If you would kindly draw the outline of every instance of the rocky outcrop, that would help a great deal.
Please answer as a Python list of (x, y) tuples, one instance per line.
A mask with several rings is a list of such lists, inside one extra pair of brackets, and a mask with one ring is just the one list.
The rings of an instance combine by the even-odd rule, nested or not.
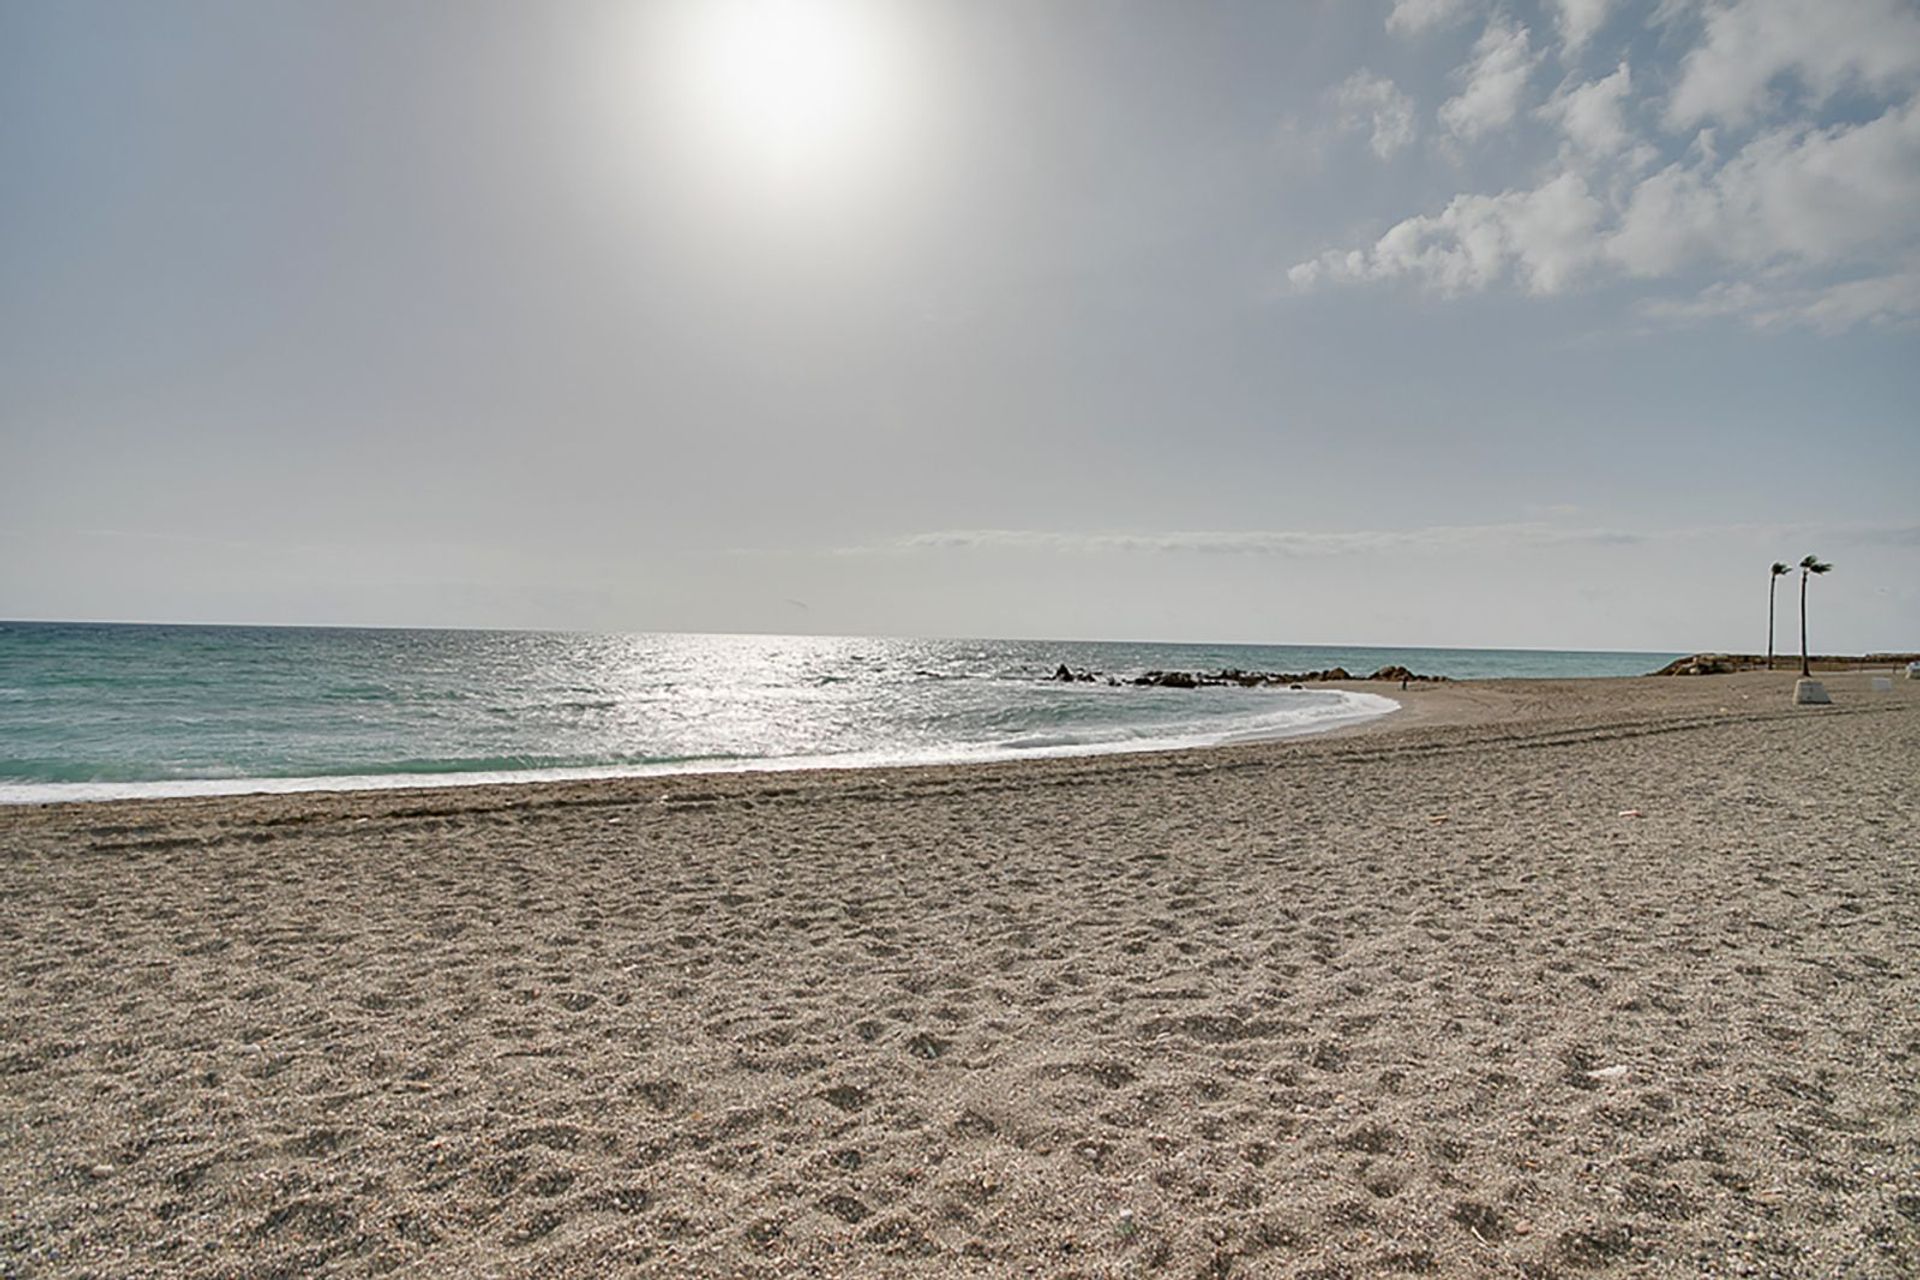
[(1677, 660), (1654, 674), (1661, 676), (1685, 675), (1690, 676), (1728, 674), (1740, 669), (1744, 664), (1730, 655), (1718, 654), (1696, 654)]
[(1401, 665), (1396, 664), (1381, 667), (1365, 678), (1370, 681), (1398, 682), (1403, 688), (1412, 683), (1433, 682), (1449, 682), (1450, 677), (1417, 673)]
[[(1725, 674), (1744, 670), (1763, 669), (1767, 663), (1763, 654), (1696, 653), (1681, 658), (1650, 674), (1656, 676)], [(1865, 667), (1896, 665), (1920, 659), (1920, 654), (1871, 653), (1864, 655), (1813, 655), (1809, 661), (1812, 668), (1828, 671), (1839, 671)], [(1776, 670), (1798, 669), (1799, 654), (1782, 652), (1775, 655)]]

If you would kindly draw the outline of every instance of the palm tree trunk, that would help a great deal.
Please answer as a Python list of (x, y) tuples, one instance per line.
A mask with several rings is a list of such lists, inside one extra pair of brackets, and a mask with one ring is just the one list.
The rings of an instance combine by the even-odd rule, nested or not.
[(1803, 679), (1810, 677), (1806, 624), (1806, 596), (1808, 572), (1803, 569), (1800, 597), (1800, 621), (1802, 660), (1800, 673)]
[(1778, 574), (1772, 574), (1770, 578), (1769, 601), (1769, 615), (1766, 669), (1771, 671), (1774, 667), (1775, 590), (1777, 586)]

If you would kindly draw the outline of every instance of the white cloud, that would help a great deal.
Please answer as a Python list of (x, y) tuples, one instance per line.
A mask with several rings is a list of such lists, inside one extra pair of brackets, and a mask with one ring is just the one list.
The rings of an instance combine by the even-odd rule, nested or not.
[(1844, 282), (1815, 291), (1801, 301), (1797, 312), (1791, 318), (1809, 323), (1829, 332), (1837, 332), (1868, 322), (1894, 323), (1912, 321), (1920, 317), (1920, 262), (1913, 262), (1903, 270), (1875, 277)]
[(1769, 287), (1747, 281), (1712, 284), (1690, 299), (1653, 299), (1642, 310), (1655, 319), (1686, 323), (1721, 318), (1740, 319), (1757, 329), (1775, 329), (1793, 325), (1806, 325), (1833, 334), (1864, 324), (1899, 324), (1920, 322), (1920, 261), (1889, 273), (1813, 288)]
[(1717, 170), (1671, 166), (1637, 186), (1608, 242), (1607, 254), (1633, 275), (1662, 276), (1698, 259), (1715, 259), (1747, 267), (1822, 266), (1879, 258), (1914, 241), (1913, 211), (1920, 206), (1920, 98), (1863, 124), (1817, 129), (1795, 124), (1761, 133)]
[(1557, 21), (1563, 43), (1562, 58), (1569, 62), (1574, 60), (1592, 37), (1606, 23), (1613, 0), (1556, 0), (1558, 10)]
[(1528, 29), (1498, 17), (1491, 19), (1474, 47), (1472, 61), (1455, 72), (1463, 87), (1459, 94), (1442, 105), (1438, 116), (1451, 133), (1469, 142), (1512, 122), (1519, 111), (1530, 77), (1540, 58), (1531, 51)]
[(1605, 211), (1578, 174), (1562, 173), (1537, 189), (1489, 195), (1458, 195), (1439, 215), (1411, 217), (1394, 226), (1368, 250), (1332, 252), (1293, 268), (1288, 277), (1299, 288), (1323, 282), (1358, 282), (1413, 278), (1447, 295), (1481, 291), (1512, 275), (1535, 295), (1562, 291), (1598, 257), (1599, 245), (1595, 233)]
[(1727, 524), (1631, 530), (1602, 526), (1576, 526), (1539, 520), (1475, 525), (1436, 525), (1409, 529), (1311, 530), (1202, 530), (1149, 532), (1006, 529), (960, 529), (926, 532), (836, 550), (840, 556), (906, 555), (950, 551), (1018, 551), (1074, 554), (1135, 553), (1266, 555), (1309, 558), (1388, 552), (1453, 553), (1468, 549), (1585, 546), (1627, 546), (1676, 541), (1829, 537), (1842, 542), (1909, 544), (1920, 540), (1920, 530), (1910, 524)]
[(1538, 112), (1541, 117), (1558, 123), (1571, 144), (1579, 150), (1595, 156), (1613, 155), (1625, 150), (1633, 139), (1624, 120), (1624, 108), (1631, 92), (1631, 76), (1628, 64), (1623, 61), (1611, 75), (1555, 94)]
[(1920, 81), (1920, 12), (1904, 0), (1718, 0), (1706, 15), (1703, 41), (1687, 55), (1667, 109), (1669, 124), (1683, 129), (1713, 118), (1741, 125), (1766, 112), (1777, 77), (1793, 73), (1817, 106), (1852, 85), (1879, 93), (1891, 93)]
[(1330, 532), (1299, 530), (1260, 530), (1139, 532), (984, 529), (946, 530), (909, 535), (879, 544), (842, 548), (840, 555), (906, 554), (948, 550), (1020, 550), (1080, 553), (1129, 552), (1248, 554), (1310, 557), (1404, 550), (1448, 551), (1466, 547), (1589, 544), (1615, 545), (1642, 542), (1643, 535), (1614, 529), (1563, 527), (1538, 521), (1508, 524), (1441, 526), (1399, 530), (1357, 530)]
[[(1730, 150), (1714, 127), (1666, 143), (1671, 162), (1649, 173), (1661, 150), (1632, 123), (1659, 110), (1653, 103), (1636, 111), (1635, 78), (1625, 61), (1603, 79), (1564, 85), (1535, 114), (1560, 128), (1558, 159), (1535, 182), (1493, 194), (1463, 192), (1436, 212), (1405, 218), (1368, 246), (1322, 253), (1288, 272), (1297, 289), (1321, 284), (1406, 280), (1447, 296), (1514, 284), (1534, 294), (1557, 294), (1587, 279), (1686, 280), (1690, 296), (1651, 302), (1645, 310), (1669, 321), (1737, 315), (1756, 325), (1807, 324), (1834, 331), (1858, 324), (1903, 323), (1920, 313), (1920, 224), (1920, 96), (1898, 101), (1869, 119), (1821, 124), (1803, 114), (1750, 129), (1730, 123), (1725, 133), (1742, 144)], [(1495, 19), (1481, 38), (1466, 91), (1441, 111), (1455, 132), (1467, 136), (1503, 115), (1485, 81), (1505, 84), (1503, 102), (1515, 101), (1535, 60), (1525, 54), (1525, 32)], [(1797, 66), (1822, 84), (1886, 82), (1904, 57), (1920, 68), (1920, 40), (1898, 54), (1863, 62), (1860, 29), (1810, 40)], [(1687, 65), (1689, 77), (1731, 48), (1724, 23), (1760, 21), (1750, 8), (1777, 15), (1792, 7), (1788, 0), (1750, 0), (1716, 6)], [(1864, 30), (1886, 16), (1878, 0), (1863, 0)], [(1738, 96), (1723, 98), (1713, 112), (1734, 111)]]
[(1417, 35), (1429, 30), (1452, 25), (1461, 21), (1477, 6), (1476, 0), (1396, 0), (1386, 20), (1386, 29), (1391, 33), (1408, 36)]
[(1390, 159), (1414, 141), (1417, 130), (1412, 99), (1398, 89), (1390, 79), (1373, 75), (1363, 68), (1338, 86), (1333, 95), (1338, 112), (1338, 127), (1343, 131), (1368, 129), (1371, 149), (1382, 160)]
[(1633, 192), (1623, 217), (1608, 238), (1607, 256), (1632, 275), (1653, 278), (1674, 274), (1691, 261), (1719, 251), (1717, 240), (1726, 225), (1717, 194), (1701, 171), (1675, 164), (1646, 179)]

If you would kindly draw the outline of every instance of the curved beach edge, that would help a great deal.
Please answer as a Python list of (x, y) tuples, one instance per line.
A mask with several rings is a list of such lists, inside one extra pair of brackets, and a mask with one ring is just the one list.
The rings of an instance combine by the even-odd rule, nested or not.
[(962, 744), (907, 753), (872, 753), (572, 766), (532, 769), (434, 773), (388, 773), (99, 782), (0, 783), (0, 807), (249, 796), (543, 786), (653, 778), (960, 767), (1048, 760), (1155, 754), (1308, 737), (1348, 730), (1372, 723), (1399, 711), (1402, 704), (1365, 686), (1330, 684), (1315, 691), (1339, 697), (1339, 705), (1283, 711), (1263, 721), (1261, 717), (1183, 732), (1114, 739), (1073, 740), (1041, 743)]
[[(1179, 762), (1244, 763), (1275, 751), (1339, 749), (1361, 737), (1387, 749), (1432, 738), (1463, 735), (1462, 742), (1537, 736), (1619, 724), (1789, 715), (1793, 673), (1760, 671), (1682, 681), (1662, 676), (1470, 680), (1420, 685), (1386, 698), (1364, 680), (1324, 685), (1350, 699), (1355, 711), (1317, 724), (1168, 741), (1147, 740), (908, 761), (867, 761), (832, 758), (732, 762), (712, 765), (591, 768), (504, 775), (401, 775), (130, 784), (55, 784), (0, 792), (0, 814), (119, 805), (168, 807), (255, 801), (267, 806), (336, 800), (357, 810), (432, 800), (460, 810), (669, 794), (692, 785), (745, 795), (756, 787), (833, 786), (851, 782), (870, 787), (938, 777), (956, 770), (996, 777), (1152, 769)], [(1828, 681), (1839, 690), (1859, 685), (1858, 696), (1841, 700), (1870, 706), (1868, 671)]]

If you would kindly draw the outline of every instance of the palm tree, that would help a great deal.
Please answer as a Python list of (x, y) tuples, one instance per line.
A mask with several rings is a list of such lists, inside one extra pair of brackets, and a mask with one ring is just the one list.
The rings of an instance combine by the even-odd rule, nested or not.
[(1829, 563), (1821, 562), (1816, 556), (1809, 554), (1800, 561), (1798, 566), (1802, 572), (1800, 595), (1801, 644), (1802, 652), (1801, 675), (1804, 679), (1810, 676), (1806, 627), (1806, 589), (1809, 575), (1825, 574), (1834, 567)]
[(1782, 562), (1774, 562), (1771, 567), (1769, 598), (1769, 621), (1766, 666), (1768, 670), (1774, 669), (1774, 627), (1775, 617), (1774, 598), (1778, 578), (1790, 572), (1790, 566)]

